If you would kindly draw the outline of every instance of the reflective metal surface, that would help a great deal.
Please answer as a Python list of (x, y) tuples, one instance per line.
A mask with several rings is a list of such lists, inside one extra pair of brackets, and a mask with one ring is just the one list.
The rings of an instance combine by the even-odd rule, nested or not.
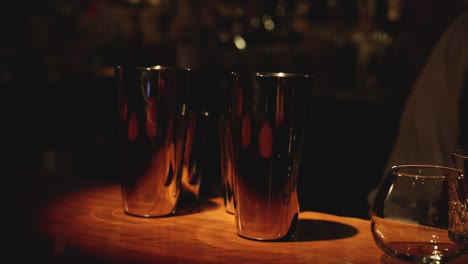
[(206, 144), (209, 113), (206, 111), (197, 111), (193, 110), (188, 112), (188, 120), (186, 144), (183, 166), (181, 185), (181, 195), (188, 199), (194, 198), (195, 199), (199, 199), (201, 182), (203, 177), (205, 164), (205, 157), (207, 150)]
[(274, 240), (291, 239), (299, 211), (297, 186), (299, 174), (304, 169), (305, 163), (303, 157), (307, 146), (305, 139), (308, 135), (309, 123), (311, 114), (312, 94), (314, 87), (314, 77), (309, 75), (273, 73), (235, 74), (231, 73), (229, 90), (230, 94), (229, 126), (231, 130), (233, 151), (235, 220), (238, 234), (246, 238), (260, 240)]
[(180, 185), (184, 152), (185, 148), (187, 117), (186, 108), (188, 96), (189, 78), (190, 69), (180, 69), (169, 67), (128, 67), (116, 66), (115, 73), (118, 89), (121, 148), (121, 171), (123, 203), (125, 212), (130, 215), (146, 217), (155, 217), (169, 215), (175, 212), (180, 190)]
[(234, 180), (233, 157), (232, 136), (228, 121), (225, 116), (221, 116), (219, 122), (219, 128), (220, 150), (220, 160), (222, 187), (222, 193), (224, 201), (225, 211), (231, 214), (234, 214)]
[(468, 175), (467, 177), (468, 169), (467, 171), (468, 165), (468, 148), (463, 148), (459, 149), (456, 149), (451, 153), (452, 165), (455, 168), (463, 171), (464, 175), (465, 192), (467, 192), (468, 194)]

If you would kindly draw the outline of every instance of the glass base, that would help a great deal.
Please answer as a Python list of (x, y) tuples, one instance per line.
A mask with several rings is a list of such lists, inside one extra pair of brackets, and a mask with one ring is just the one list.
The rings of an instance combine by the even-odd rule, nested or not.
[[(407, 261), (394, 257), (390, 256), (390, 255), (385, 254), (380, 257), (380, 263), (383, 264), (404, 264), (413, 263), (415, 262)], [(459, 263), (456, 259), (458, 259), (461, 255), (457, 256), (455, 256), (449, 261), (439, 261), (435, 260), (426, 262), (420, 262), (423, 263), (434, 264), (451, 263), (453, 262), (454, 264)], [(464, 260), (459, 260), (462, 261), (461, 263), (463, 263), (463, 261)]]
[(412, 262), (405, 261), (392, 257), (388, 255), (385, 254), (381, 256), (380, 259), (381, 264), (405, 264), (410, 263)]

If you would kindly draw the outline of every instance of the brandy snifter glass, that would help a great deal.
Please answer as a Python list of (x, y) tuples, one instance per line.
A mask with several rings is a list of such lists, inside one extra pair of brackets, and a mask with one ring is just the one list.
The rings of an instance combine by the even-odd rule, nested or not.
[(417, 263), (445, 263), (462, 255), (467, 246), (466, 242), (468, 231), (467, 199), (463, 185), (463, 171), (454, 168), (432, 165), (399, 165), (391, 168), (381, 184), (375, 198), (371, 212), (371, 232), (376, 243), (383, 252), (382, 262), (387, 263), (385, 259), (393, 261), (399, 260)]

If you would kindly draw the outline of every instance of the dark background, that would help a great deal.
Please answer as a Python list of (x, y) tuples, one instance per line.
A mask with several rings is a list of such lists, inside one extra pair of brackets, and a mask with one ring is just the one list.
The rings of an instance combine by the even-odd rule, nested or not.
[[(223, 109), (225, 97), (225, 77), (228, 72), (236, 70), (303, 72), (317, 76), (310, 164), (313, 169), (305, 180), (303, 209), (367, 218), (366, 194), (379, 182), (397, 130), (399, 117), (405, 99), (435, 40), (466, 1), (375, 0), (244, 1), (227, 1), (215, 0), (193, 1), (56, 0), (40, 1), (25, 0), (0, 4), (0, 13), (0, 101), (1, 132), (0, 155), (4, 177), (22, 181), (19, 175), (37, 172), (65, 177), (74, 176), (119, 182), (115, 86), (109, 69), (118, 64), (163, 64), (193, 68), (192, 88), (199, 96), (192, 98), (193, 106), (210, 111), (209, 140), (202, 190), (202, 196), (209, 197), (220, 195), (219, 149), (216, 118)], [(234, 46), (236, 36), (241, 36), (248, 46), (242, 50)], [(271, 31), (264, 28), (272, 20), (275, 26)]]

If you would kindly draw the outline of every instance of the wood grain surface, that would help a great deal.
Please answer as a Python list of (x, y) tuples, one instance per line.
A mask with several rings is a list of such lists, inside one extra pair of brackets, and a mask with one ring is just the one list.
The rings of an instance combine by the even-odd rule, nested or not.
[[(49, 251), (49, 263), (280, 263), (379, 263), (382, 253), (375, 243), (370, 232), (370, 222), (366, 220), (339, 216), (315, 212), (300, 212), (295, 242), (268, 242), (254, 241), (239, 237), (236, 233), (234, 216), (225, 212), (221, 198), (206, 200), (180, 205), (176, 215), (159, 218), (140, 218), (124, 214), (122, 204), (119, 184), (108, 183), (75, 190), (64, 194), (39, 208), (34, 218), (33, 226), (42, 240), (41, 250)], [(466, 255), (453, 263), (468, 263)]]

